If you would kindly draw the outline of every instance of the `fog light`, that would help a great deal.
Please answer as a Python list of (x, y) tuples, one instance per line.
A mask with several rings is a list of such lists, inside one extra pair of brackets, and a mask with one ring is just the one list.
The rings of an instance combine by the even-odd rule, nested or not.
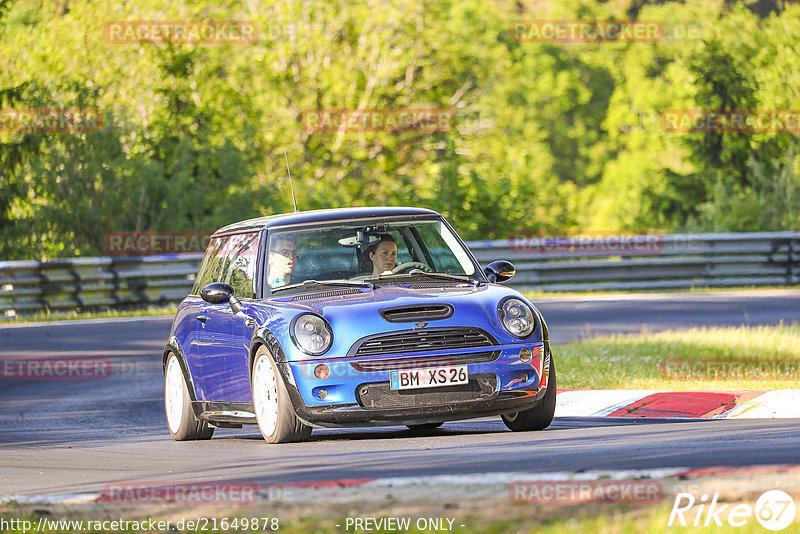
[(321, 399), (326, 399), (328, 394), (327, 395), (327, 391), (325, 389), (321, 389), (318, 393), (318, 397)]
[(531, 350), (527, 348), (524, 348), (520, 350), (519, 357), (522, 362), (526, 363), (530, 362), (531, 358), (532, 358), (532, 354)]
[(319, 379), (324, 379), (328, 377), (329, 375), (329, 370), (327, 366), (325, 365), (317, 365), (314, 371), (315, 376)]

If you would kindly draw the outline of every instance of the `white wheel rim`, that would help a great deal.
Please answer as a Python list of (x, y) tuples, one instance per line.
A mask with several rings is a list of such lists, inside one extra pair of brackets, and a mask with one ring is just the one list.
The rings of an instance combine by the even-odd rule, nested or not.
[(256, 413), (257, 422), (262, 433), (265, 437), (273, 435), (276, 429), (278, 420), (278, 393), (277, 382), (274, 370), (269, 358), (266, 354), (262, 354), (255, 362), (253, 373), (253, 388), (254, 406)]
[(170, 430), (174, 433), (178, 432), (181, 422), (183, 413), (183, 379), (182, 372), (176, 358), (173, 355), (170, 359), (167, 367), (165, 385), (165, 404), (167, 420)]

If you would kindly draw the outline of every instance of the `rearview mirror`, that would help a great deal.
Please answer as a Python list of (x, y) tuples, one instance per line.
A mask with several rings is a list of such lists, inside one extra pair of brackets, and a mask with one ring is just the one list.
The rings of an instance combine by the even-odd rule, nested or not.
[(352, 248), (374, 244), (380, 240), (379, 236), (373, 233), (366, 232), (362, 230), (359, 230), (354, 233), (346, 235), (338, 240), (340, 246)]
[(484, 268), (484, 272), (490, 282), (497, 283), (504, 282), (511, 279), (515, 274), (516, 271), (514, 265), (507, 261), (503, 260), (499, 260), (491, 263)]

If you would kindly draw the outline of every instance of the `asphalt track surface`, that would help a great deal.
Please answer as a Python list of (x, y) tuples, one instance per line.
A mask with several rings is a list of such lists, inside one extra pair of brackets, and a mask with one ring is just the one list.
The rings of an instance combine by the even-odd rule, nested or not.
[[(105, 484), (136, 482), (243, 481), (262, 485), (335, 479), (501, 472), (531, 472), (674, 467), (738, 466), (800, 463), (800, 420), (721, 420), (699, 421), (557, 418), (548, 430), (535, 433), (510, 433), (498, 417), (450, 423), (427, 435), (416, 435), (402, 427), (375, 429), (315, 429), (310, 442), (272, 446), (265, 444), (254, 426), (237, 429), (217, 429), (212, 441), (176, 443), (170, 439), (163, 412), (160, 354), (172, 320), (166, 317), (139, 318), (0, 326), (0, 354), (3, 358), (34, 357), (108, 357), (116, 374), (106, 380), (0, 380), (0, 495), (58, 494), (102, 491)], [(538, 301), (557, 343), (584, 335), (709, 325), (770, 324), (800, 320), (800, 291), (677, 294), (628, 298), (600, 297)]]

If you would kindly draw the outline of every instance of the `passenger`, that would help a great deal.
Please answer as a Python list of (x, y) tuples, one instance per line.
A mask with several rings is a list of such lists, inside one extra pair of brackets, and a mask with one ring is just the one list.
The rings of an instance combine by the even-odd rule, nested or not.
[(395, 268), (397, 257), (397, 246), (395, 238), (388, 234), (382, 234), (379, 241), (372, 249), (369, 253), (369, 258), (372, 262), (373, 266), (372, 276), (377, 276), (387, 271), (391, 272)]
[(268, 275), (269, 287), (274, 288), (289, 284), (291, 281), (291, 275), (295, 267), (295, 263), (300, 257), (296, 243), (293, 239), (286, 237), (280, 237), (270, 241), (270, 250), (268, 256)]

